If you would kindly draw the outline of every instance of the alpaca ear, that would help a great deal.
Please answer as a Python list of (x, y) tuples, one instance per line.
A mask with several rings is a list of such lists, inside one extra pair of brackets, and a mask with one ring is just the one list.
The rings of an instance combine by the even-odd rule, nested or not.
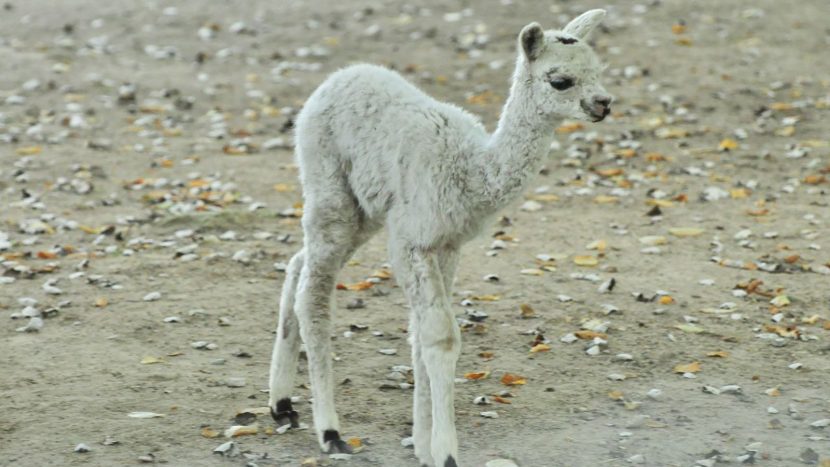
[(528, 61), (534, 61), (540, 56), (542, 51), (544, 48), (544, 31), (538, 23), (534, 22), (524, 27), (520, 33), (519, 40), (521, 47)]
[(584, 39), (599, 25), (606, 15), (606, 11), (602, 9), (595, 9), (586, 12), (571, 21), (563, 30), (565, 32), (579, 39)]

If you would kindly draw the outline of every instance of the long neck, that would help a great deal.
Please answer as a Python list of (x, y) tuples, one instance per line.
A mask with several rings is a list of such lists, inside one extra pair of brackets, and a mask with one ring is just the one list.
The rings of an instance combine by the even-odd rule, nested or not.
[(485, 191), (494, 205), (504, 205), (518, 195), (531, 177), (537, 174), (548, 151), (553, 137), (553, 120), (550, 116), (537, 113), (531, 86), (526, 82), (527, 76), (526, 64), (520, 59), (516, 66), (509, 97), (504, 107), (496, 129), (487, 142), (480, 161), (484, 166), (480, 168), (485, 176)]

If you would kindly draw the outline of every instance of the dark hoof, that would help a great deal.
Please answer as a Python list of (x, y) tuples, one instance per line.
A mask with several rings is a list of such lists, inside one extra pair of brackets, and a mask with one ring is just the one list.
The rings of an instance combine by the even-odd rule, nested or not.
[(340, 436), (337, 430), (326, 430), (323, 437), (324, 443), (326, 443), (328, 447), (327, 453), (330, 454), (341, 453), (350, 454), (354, 451), (351, 446), (340, 438)]
[(282, 426), (290, 424), (291, 428), (299, 428), (299, 417), (297, 412), (293, 410), (291, 399), (285, 398), (278, 401), (276, 408), (271, 407), (271, 414), (278, 426)]
[(458, 467), (458, 466), (455, 460), (452, 456), (449, 456), (446, 460), (444, 464), (444, 467)]

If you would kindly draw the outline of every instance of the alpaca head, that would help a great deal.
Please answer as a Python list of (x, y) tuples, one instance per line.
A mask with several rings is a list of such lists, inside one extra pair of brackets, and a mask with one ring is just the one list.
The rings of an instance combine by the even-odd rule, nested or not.
[(593, 121), (603, 120), (610, 113), (610, 105), (613, 99), (600, 83), (600, 75), (604, 67), (587, 42), (587, 38), (605, 16), (605, 10), (596, 9), (587, 12), (574, 19), (561, 31), (552, 30), (544, 31), (538, 23), (532, 23), (524, 27), (519, 36), (519, 62), (517, 78), (530, 87), (532, 103), (541, 114)]

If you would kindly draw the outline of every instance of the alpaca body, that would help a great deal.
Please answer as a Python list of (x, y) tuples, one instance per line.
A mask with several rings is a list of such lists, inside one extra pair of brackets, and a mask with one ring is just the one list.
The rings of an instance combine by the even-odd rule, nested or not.
[(485, 220), (481, 217), (494, 211), (488, 204), (486, 181), (476, 163), (476, 156), (484, 151), (489, 136), (477, 118), (456, 106), (434, 100), (393, 71), (374, 65), (356, 65), (334, 73), (312, 94), (297, 119), (297, 154), (307, 204), (328, 198), (330, 189), (349, 191), (354, 198), (360, 213), (360, 223), (370, 229), (388, 221), (395, 224), (397, 233), (405, 237), (396, 239), (427, 249), (449, 244), (457, 245), (475, 235)]
[(589, 47), (580, 41), (598, 24), (605, 12), (593, 10), (572, 21), (563, 31), (543, 31), (536, 22), (524, 28), (519, 37), (519, 52), (510, 93), (494, 134), (488, 134), (477, 118), (456, 106), (434, 100), (393, 71), (370, 65), (357, 65), (335, 72), (311, 95), (296, 120), (296, 152), (305, 199), (303, 219), (304, 247), (290, 261), (284, 281), (270, 377), (270, 406), (276, 423), (298, 426), (298, 416), (291, 403), (301, 338), (305, 341), (311, 382), (314, 424), (321, 447), (328, 452), (350, 452), (350, 447), (341, 439), (339, 421), (335, 408), (331, 350), (333, 292), (337, 273), (360, 245), (385, 224), (389, 232), (388, 253), (397, 280), (406, 294), (411, 308), (409, 330), (414, 378), (413, 431), (415, 455), (424, 466), (457, 467), (458, 452), (454, 416), (453, 383), (462, 338), (449, 300), (461, 245), (476, 235), (505, 204), (518, 195), (547, 154), (555, 121), (563, 116), (599, 121), (608, 114), (611, 99), (598, 82), (601, 66)]

